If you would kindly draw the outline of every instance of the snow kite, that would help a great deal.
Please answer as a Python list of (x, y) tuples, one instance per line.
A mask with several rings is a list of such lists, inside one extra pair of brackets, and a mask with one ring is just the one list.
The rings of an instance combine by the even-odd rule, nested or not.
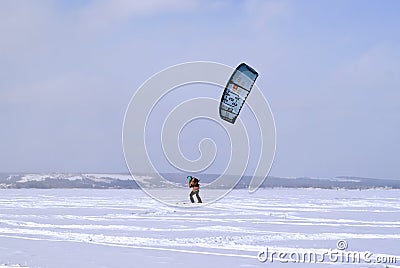
[(226, 86), (221, 99), (219, 113), (222, 119), (233, 124), (238, 116), (242, 107), (254, 84), (259, 74), (252, 68), (245, 63), (241, 63), (235, 70), (231, 76)]

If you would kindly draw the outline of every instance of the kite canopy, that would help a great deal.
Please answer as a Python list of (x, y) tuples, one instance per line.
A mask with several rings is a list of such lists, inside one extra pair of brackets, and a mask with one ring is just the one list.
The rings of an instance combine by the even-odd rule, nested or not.
[(245, 63), (241, 63), (235, 70), (231, 76), (226, 86), (221, 99), (219, 112), (222, 119), (233, 124), (238, 116), (242, 107), (254, 84), (259, 74), (252, 68)]

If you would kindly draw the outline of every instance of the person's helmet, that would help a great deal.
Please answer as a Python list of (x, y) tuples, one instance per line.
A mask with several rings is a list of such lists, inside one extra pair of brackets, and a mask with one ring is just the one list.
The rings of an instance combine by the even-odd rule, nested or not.
[(189, 181), (193, 178), (191, 176), (187, 176), (187, 178)]

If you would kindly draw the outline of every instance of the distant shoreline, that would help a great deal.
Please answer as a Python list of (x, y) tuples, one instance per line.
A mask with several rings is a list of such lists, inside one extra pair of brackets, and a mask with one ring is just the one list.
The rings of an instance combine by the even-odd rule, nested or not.
[[(136, 174), (134, 180), (130, 174), (122, 173), (107, 174), (105, 173), (0, 173), (0, 189), (89, 189), (141, 189), (138, 185), (135, 180), (139, 180), (143, 184), (150, 188), (168, 188), (172, 186), (161, 183), (151, 174)], [(281, 177), (270, 176), (262, 183), (261, 188), (305, 189), (331, 189), (335, 190), (342, 189), (352, 190), (379, 189), (400, 189), (400, 179), (382, 179), (372, 178), (350, 177), (343, 176), (330, 178), (294, 177)], [(187, 182), (184, 174), (172, 173), (166, 173), (162, 175), (169, 181), (176, 185), (183, 187), (187, 187)], [(218, 175), (212, 174), (199, 174), (203, 187), (207, 188), (207, 184), (218, 178)], [(243, 176), (235, 187), (235, 189), (247, 189), (251, 180), (252, 176)], [(226, 175), (224, 179), (231, 180), (236, 180), (238, 176)], [(223, 186), (218, 189), (225, 189)]]

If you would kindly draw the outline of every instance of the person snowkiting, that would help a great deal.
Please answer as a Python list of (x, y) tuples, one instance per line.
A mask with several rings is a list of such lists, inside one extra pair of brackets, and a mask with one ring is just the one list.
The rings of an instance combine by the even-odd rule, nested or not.
[(189, 182), (189, 187), (193, 189), (192, 190), (189, 196), (190, 198), (191, 203), (192, 203), (196, 202), (194, 200), (193, 195), (196, 195), (198, 202), (198, 203), (202, 203), (202, 201), (199, 195), (200, 186), (199, 182), (200, 180), (194, 177), (190, 176), (187, 177), (187, 178)]

